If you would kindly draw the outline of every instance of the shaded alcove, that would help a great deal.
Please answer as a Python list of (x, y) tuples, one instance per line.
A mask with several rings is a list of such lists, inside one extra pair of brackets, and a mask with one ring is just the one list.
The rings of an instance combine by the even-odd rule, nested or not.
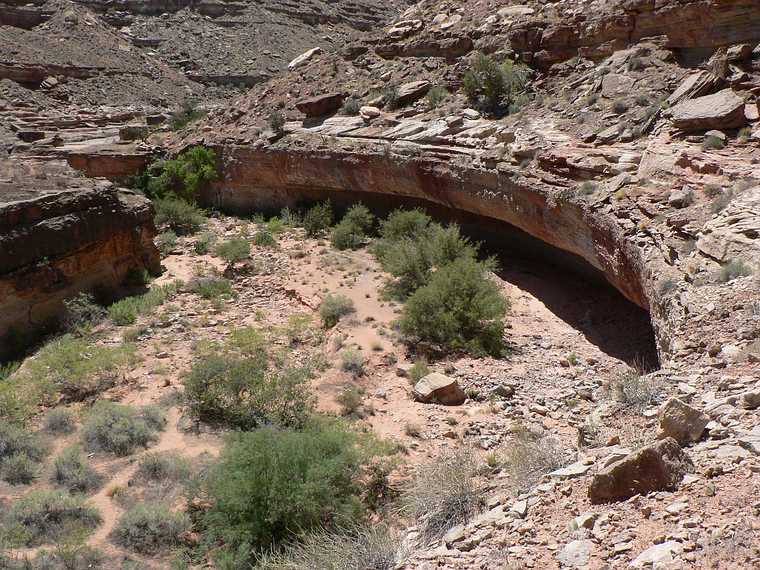
[(653, 370), (659, 367), (655, 336), (648, 313), (625, 297), (607, 281), (603, 273), (578, 256), (550, 245), (503, 221), (450, 208), (415, 198), (357, 191), (347, 192), (328, 192), (298, 188), (301, 201), (297, 204), (304, 207), (319, 200), (330, 199), (339, 217), (345, 209), (359, 202), (363, 203), (379, 216), (384, 216), (396, 208), (421, 208), (438, 221), (459, 223), (464, 234), (482, 244), (481, 251), (498, 259), (501, 267), (499, 274), (501, 278), (536, 297), (556, 316), (579, 332), (604, 353), (645, 370)]

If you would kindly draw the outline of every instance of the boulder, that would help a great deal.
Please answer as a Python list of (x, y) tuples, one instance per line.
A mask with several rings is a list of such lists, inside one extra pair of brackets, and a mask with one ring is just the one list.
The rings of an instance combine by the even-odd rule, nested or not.
[(701, 437), (707, 424), (711, 421), (706, 414), (690, 406), (677, 398), (670, 398), (663, 406), (660, 412), (660, 431), (658, 435), (660, 439), (671, 437), (677, 441), (681, 446), (698, 441)]
[(379, 108), (371, 106), (362, 106), (359, 111), (360, 116), (364, 119), (368, 121), (374, 118), (376, 118), (382, 115), (382, 111)]
[(296, 108), (308, 117), (320, 117), (333, 114), (339, 110), (344, 100), (344, 95), (340, 93), (331, 93), (302, 100), (296, 103)]
[(436, 403), (444, 405), (460, 405), (465, 402), (466, 396), (456, 380), (439, 373), (435, 372), (427, 375), (417, 382), (413, 389), (414, 398), (419, 401), (425, 403)]
[(320, 47), (316, 47), (307, 51), (293, 59), (288, 65), (288, 69), (292, 70), (297, 68), (306, 63), (316, 55), (320, 54), (322, 51)]
[(687, 472), (693, 469), (693, 464), (675, 439), (669, 437), (632, 453), (596, 474), (589, 485), (588, 495), (592, 503), (598, 503), (629, 498), (637, 494), (644, 494), (655, 491), (675, 489)]
[(672, 124), (676, 128), (687, 131), (699, 130), (722, 129), (741, 128), (746, 122), (744, 111), (744, 101), (730, 89), (725, 89), (717, 93), (681, 102), (671, 109)]
[(422, 80), (402, 84), (398, 89), (397, 103), (401, 106), (411, 103), (424, 96), (430, 88), (430, 81)]

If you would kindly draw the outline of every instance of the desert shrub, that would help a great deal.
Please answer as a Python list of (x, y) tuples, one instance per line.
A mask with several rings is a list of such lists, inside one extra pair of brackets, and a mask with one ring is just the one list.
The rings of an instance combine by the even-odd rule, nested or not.
[(501, 63), (482, 53), (478, 53), (470, 68), (463, 77), (463, 89), (466, 95), (471, 101), (479, 104), (486, 110), (492, 113), (497, 113), (504, 109), (508, 109), (518, 95), (524, 91), (527, 85), (528, 75), (527, 68), (508, 59)]
[(157, 425), (155, 416), (151, 413), (146, 414), (141, 410), (107, 401), (99, 401), (93, 407), (83, 428), (83, 440), (88, 450), (93, 451), (106, 451), (122, 456), (132, 454), (137, 448), (147, 448), (158, 440), (158, 431), (163, 428), (164, 420)]
[(578, 189), (581, 194), (586, 195), (590, 195), (596, 192), (598, 188), (597, 184), (592, 181), (586, 181), (579, 185)]
[(339, 224), (334, 227), (331, 234), (331, 239), (333, 246), (340, 250), (350, 249), (354, 249), (360, 246), (371, 230), (374, 224), (375, 219), (373, 214), (363, 204), (358, 204), (351, 207), (347, 212)]
[(106, 317), (106, 310), (96, 302), (94, 297), (91, 293), (82, 292), (76, 296), (64, 301), (64, 315), (62, 321), (63, 328), (68, 332), (77, 333), (84, 332), (100, 323)]
[(160, 233), (156, 238), (156, 245), (163, 256), (169, 255), (177, 247), (178, 235), (172, 230), (167, 230)]
[(335, 326), (342, 317), (355, 312), (354, 302), (346, 296), (329, 294), (323, 300), (319, 309), (320, 317), (325, 328), (331, 328)]
[(612, 108), (614, 113), (619, 115), (624, 113), (628, 111), (629, 107), (628, 102), (622, 99), (614, 101)]
[(0, 420), (0, 478), (12, 484), (25, 484), (30, 482), (36, 474), (38, 463), (44, 458), (46, 451), (44, 447), (37, 436), (18, 426), (4, 420)]
[(419, 467), (414, 479), (402, 493), (402, 501), (405, 511), (416, 519), (420, 531), (425, 539), (438, 539), (448, 530), (459, 524), (463, 524), (480, 511), (483, 505), (482, 491), (477, 481), (477, 464), (467, 449), (440, 455), (435, 461)]
[(286, 207), (281, 210), (280, 214), (280, 218), (286, 227), (300, 227), (303, 223), (303, 217), (300, 212)]
[(702, 144), (702, 148), (706, 150), (715, 149), (717, 150), (722, 149), (726, 146), (724, 140), (718, 136), (706, 135), (703, 140)]
[(384, 524), (362, 526), (334, 531), (330, 531), (322, 529), (310, 532), (283, 552), (265, 557), (256, 564), (256, 570), (349, 570), (353, 569), (372, 570), (391, 570), (396, 567), (403, 557), (404, 551), (401, 538), (397, 533)]
[(357, 116), (359, 113), (361, 107), (361, 103), (359, 99), (353, 96), (351, 96), (345, 100), (341, 108), (341, 114), (348, 116)]
[(256, 246), (261, 247), (273, 247), (277, 245), (277, 242), (273, 234), (268, 230), (263, 230), (256, 233), (253, 238), (253, 242)]
[(341, 360), (341, 368), (344, 372), (348, 372), (355, 376), (360, 376), (364, 374), (364, 366), (365, 360), (362, 354), (358, 351), (349, 349), (344, 351), (340, 354)]
[(503, 349), (504, 320), (509, 304), (493, 281), (488, 278), (486, 266), (468, 257), (463, 257), (438, 269), (432, 276), (428, 284), (416, 290), (406, 301), (400, 321), (400, 328), (405, 335), (436, 344), (448, 349), (463, 350), (476, 354), (500, 354)]
[(421, 237), (433, 220), (420, 209), (404, 210), (406, 209), (398, 209), (393, 212), (384, 220), (380, 221), (380, 236), (383, 241), (388, 242), (394, 242), (405, 238), (414, 239)]
[(18, 370), (20, 366), (20, 362), (8, 362), (4, 363), (0, 363), (0, 382), (4, 381), (11, 377)]
[(55, 484), (64, 488), (70, 492), (87, 493), (96, 489), (101, 485), (103, 478), (97, 471), (88, 464), (79, 446), (72, 446), (62, 451), (54, 461), (52, 479)]
[(251, 356), (258, 354), (265, 350), (268, 344), (266, 336), (260, 331), (254, 327), (250, 326), (234, 329), (230, 335), (230, 345), (244, 355)]
[(268, 122), (270, 129), (276, 134), (282, 134), (284, 131), (285, 122), (286, 122), (284, 115), (280, 112), (276, 110), (269, 114)]
[(176, 282), (165, 285), (154, 286), (145, 294), (125, 298), (112, 304), (108, 310), (108, 317), (118, 326), (123, 326), (133, 324), (136, 322), (138, 316), (147, 314), (175, 296), (181, 284)]
[(361, 388), (352, 386), (345, 389), (336, 399), (337, 403), (341, 405), (341, 415), (346, 416), (360, 416), (363, 402), (363, 396), (364, 392)]
[(206, 112), (197, 108), (194, 102), (190, 101), (186, 101), (179, 110), (173, 112), (170, 117), (169, 122), (169, 126), (171, 130), (176, 131), (182, 129), (191, 123), (201, 119), (206, 115)]
[(724, 264), (719, 273), (719, 282), (726, 283), (740, 277), (745, 277), (751, 275), (753, 270), (741, 260), (731, 260)]
[(438, 85), (433, 85), (428, 91), (426, 95), (426, 101), (428, 105), (431, 109), (435, 109), (445, 100), (449, 93), (445, 87)]
[(611, 379), (607, 390), (611, 394), (612, 398), (625, 407), (640, 412), (644, 410), (647, 406), (654, 402), (660, 391), (660, 387), (654, 381), (642, 376), (640, 372), (633, 368), (628, 368)]
[(404, 427), (404, 432), (407, 436), (415, 438), (420, 438), (422, 434), (422, 429), (419, 424), (412, 422), (407, 422)]
[(154, 200), (154, 207), (156, 212), (155, 221), (156, 225), (160, 227), (167, 227), (179, 235), (188, 235), (197, 232), (205, 222), (206, 218), (202, 210), (195, 205), (175, 197), (170, 197), (159, 198)]
[(210, 276), (196, 276), (189, 282), (188, 287), (191, 292), (209, 300), (217, 300), (228, 299), (234, 297), (234, 292), (230, 281), (222, 277)]
[(216, 165), (216, 154), (214, 150), (199, 145), (187, 149), (172, 159), (155, 161), (133, 180), (133, 187), (141, 191), (147, 196), (156, 201), (169, 198), (173, 198), (189, 204), (194, 204), (200, 192), (206, 188), (218, 175)]
[(303, 224), (308, 236), (314, 237), (318, 236), (330, 228), (333, 222), (333, 215), (331, 203), (327, 201), (313, 206), (307, 210), (304, 216)]
[(216, 256), (220, 257), (229, 263), (234, 263), (246, 259), (250, 257), (250, 243), (245, 238), (235, 238), (219, 243), (216, 247), (215, 252)]
[(502, 463), (505, 469), (510, 476), (510, 482), (518, 490), (525, 491), (537, 483), (545, 474), (560, 468), (567, 463), (567, 454), (558, 440), (545, 436), (537, 436), (524, 429), (517, 432), (512, 440), (504, 447)]
[(417, 360), (411, 368), (409, 372), (409, 376), (411, 384), (415, 384), (418, 382), (424, 377), (432, 372), (428, 366), (426, 360)]
[(92, 529), (98, 526), (102, 520), (96, 508), (87, 505), (82, 498), (69, 495), (63, 491), (45, 490), (34, 490), (19, 498), (11, 505), (6, 521), (9, 526), (19, 530), (20, 542), (26, 546), (33, 546), (62, 539), (69, 533)]
[(172, 481), (179, 481), (187, 479), (191, 473), (191, 469), (190, 462), (182, 456), (176, 453), (147, 453), (140, 460), (136, 474), (136, 478), (143, 481), (155, 482)]
[(210, 232), (204, 232), (199, 235), (195, 242), (194, 247), (195, 252), (200, 255), (206, 254), (210, 251), (212, 246), (216, 240), (216, 236)]
[(388, 84), (382, 91), (383, 103), (385, 107), (392, 110), (397, 108), (400, 106), (399, 97), (399, 90), (397, 85), (393, 84)]
[(184, 513), (170, 511), (167, 507), (160, 505), (139, 504), (123, 514), (117, 523), (110, 536), (113, 542), (130, 550), (143, 554), (152, 555), (167, 551), (181, 545), (183, 534), (190, 530), (191, 524), (189, 517)]
[(274, 236), (276, 236), (284, 232), (287, 228), (288, 224), (285, 220), (280, 217), (272, 217), (266, 224), (266, 230)]
[(271, 427), (232, 435), (208, 478), (207, 489), (212, 505), (205, 519), (211, 536), (220, 538), (232, 547), (247, 543), (255, 549), (276, 545), (300, 532), (340, 523), (347, 524), (361, 516), (359, 477), (367, 452), (364, 438), (344, 424), (324, 418), (313, 418), (299, 431), (279, 430)]
[(311, 370), (305, 367), (284, 366), (281, 370), (270, 367), (266, 353), (262, 350), (252, 357), (243, 359), (228, 355), (209, 355), (196, 360), (191, 370), (184, 378), (186, 400), (192, 414), (204, 422), (219, 423), (242, 429), (250, 429), (269, 424), (298, 427), (302, 425), (313, 408), (313, 400), (305, 384), (311, 378)]
[(59, 434), (67, 434), (73, 432), (76, 426), (76, 421), (74, 415), (69, 410), (62, 408), (57, 408), (52, 410), (45, 416), (44, 429), (49, 432)]
[(39, 464), (31, 459), (25, 452), (18, 452), (2, 458), (0, 462), (0, 475), (3, 480), (12, 485), (23, 485), (30, 484), (36, 477), (39, 470)]

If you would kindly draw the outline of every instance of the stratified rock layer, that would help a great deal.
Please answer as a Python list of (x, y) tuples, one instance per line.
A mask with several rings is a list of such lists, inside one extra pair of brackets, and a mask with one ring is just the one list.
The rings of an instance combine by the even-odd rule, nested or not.
[(9, 352), (24, 333), (47, 326), (61, 312), (63, 300), (83, 291), (100, 287), (111, 288), (120, 285), (129, 270), (144, 269), (155, 274), (160, 273), (160, 261), (153, 239), (155, 232), (152, 206), (144, 197), (119, 189), (109, 182), (78, 177), (63, 163), (0, 161), (0, 319), (0, 357)]

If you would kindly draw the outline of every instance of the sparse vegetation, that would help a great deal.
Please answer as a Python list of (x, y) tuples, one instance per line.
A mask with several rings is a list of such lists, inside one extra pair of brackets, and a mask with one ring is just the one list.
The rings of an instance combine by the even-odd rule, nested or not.
[(745, 277), (752, 274), (751, 268), (741, 260), (731, 260), (722, 266), (719, 275), (720, 282), (725, 283), (729, 282), (740, 277)]
[(37, 436), (28, 432), (21, 427), (0, 419), (0, 478), (13, 485), (30, 483), (36, 476), (38, 469), (38, 464), (44, 457), (45, 449)]
[(250, 258), (250, 244), (247, 239), (241, 238), (234, 238), (218, 244), (215, 249), (215, 254), (229, 263), (234, 263)]
[(83, 440), (88, 450), (110, 452), (120, 456), (129, 455), (139, 448), (146, 448), (158, 440), (158, 432), (164, 428), (165, 421), (162, 416), (156, 417), (152, 410), (139, 410), (132, 407), (107, 401), (99, 401), (93, 407), (83, 428)]
[(363, 389), (352, 386), (345, 389), (336, 399), (337, 403), (341, 406), (341, 415), (346, 416), (360, 416), (363, 402)]
[(108, 317), (118, 326), (123, 326), (133, 324), (136, 322), (138, 316), (148, 314), (154, 309), (162, 305), (176, 295), (181, 283), (175, 282), (167, 285), (153, 286), (146, 294), (125, 298), (111, 305), (108, 310)]
[(234, 292), (230, 281), (222, 277), (211, 276), (195, 276), (188, 284), (188, 288), (191, 292), (200, 296), (205, 299), (219, 301), (234, 297)]
[(705, 150), (717, 150), (725, 148), (725, 141), (721, 138), (717, 136), (706, 135), (702, 143), (702, 148)]
[(428, 366), (427, 362), (424, 360), (419, 360), (414, 363), (409, 372), (410, 383), (414, 385), (418, 383), (422, 378), (426, 376), (432, 372)]
[(341, 362), (341, 369), (345, 372), (351, 373), (354, 377), (364, 375), (364, 366), (365, 360), (361, 352), (350, 349), (344, 351), (340, 354)]
[(101, 485), (103, 478), (96, 470), (89, 465), (83, 455), (80, 447), (76, 446), (72, 446), (63, 450), (54, 462), (52, 479), (55, 484), (64, 488), (70, 492), (75, 493), (88, 493), (96, 489)]
[(359, 99), (353, 96), (346, 98), (343, 104), (340, 111), (342, 115), (349, 116), (356, 116), (359, 114), (361, 103)]
[(188, 235), (197, 232), (207, 220), (202, 210), (195, 205), (174, 197), (165, 197), (154, 200), (154, 205), (156, 212), (155, 222), (158, 227), (167, 227), (179, 235)]
[(57, 434), (65, 434), (72, 433), (75, 429), (76, 425), (76, 421), (72, 412), (64, 408), (56, 408), (47, 413), (45, 418), (44, 429), (49, 432)]
[(609, 386), (609, 391), (614, 399), (623, 406), (638, 412), (642, 411), (654, 401), (660, 391), (659, 386), (652, 380), (645, 378), (639, 371), (634, 368), (628, 368), (611, 379)]
[(319, 312), (324, 328), (331, 328), (335, 326), (342, 317), (355, 312), (355, 308), (352, 300), (342, 295), (338, 295), (328, 294), (323, 300), (320, 306)]
[(160, 505), (139, 504), (122, 515), (111, 534), (111, 538), (115, 543), (138, 553), (151, 555), (167, 551), (178, 546), (182, 543), (183, 534), (189, 530), (191, 525), (189, 517), (184, 513), (170, 511), (167, 507)]
[(193, 101), (186, 101), (180, 109), (172, 113), (169, 122), (169, 126), (171, 130), (175, 131), (183, 129), (191, 123), (201, 119), (206, 115), (205, 111), (198, 109)]
[(63, 328), (68, 332), (76, 334), (83, 334), (90, 330), (104, 319), (107, 313), (105, 309), (95, 301), (95, 297), (91, 293), (83, 292), (76, 296), (64, 301), (64, 315), (62, 321)]
[(284, 128), (286, 121), (284, 115), (280, 111), (274, 110), (276, 111), (271, 112), (269, 116), (268, 122), (270, 129), (276, 134), (281, 136), (284, 132)]
[(198, 236), (195, 242), (194, 247), (195, 252), (200, 255), (205, 255), (210, 251), (212, 246), (216, 240), (216, 236), (210, 232), (204, 232)]
[(394, 84), (389, 84), (384, 88), (382, 92), (383, 102), (385, 108), (392, 110), (396, 109), (400, 106), (399, 99), (399, 93), (398, 86)]
[(151, 482), (180, 481), (187, 479), (191, 473), (191, 469), (190, 462), (182, 456), (176, 453), (147, 453), (140, 460), (136, 474), (138, 480)]
[(481, 488), (477, 481), (477, 466), (472, 454), (465, 449), (440, 456), (434, 461), (419, 468), (413, 481), (404, 491), (402, 497), (405, 510), (414, 517), (423, 536), (429, 540), (440, 538), (448, 530), (456, 525), (465, 523), (482, 509), (483, 503)]
[(331, 234), (331, 240), (334, 247), (340, 250), (351, 249), (355, 249), (361, 246), (374, 224), (374, 217), (368, 209), (360, 203), (350, 208), (339, 224), (334, 227)]
[(273, 234), (268, 230), (261, 230), (254, 235), (253, 242), (256, 246), (261, 247), (274, 247), (278, 244)]
[(445, 87), (438, 85), (431, 86), (426, 95), (426, 101), (430, 109), (434, 109), (438, 107), (446, 98), (449, 94), (448, 90)]
[(46, 490), (34, 490), (19, 498), (12, 504), (6, 518), (6, 530), (15, 530), (16, 541), (25, 546), (34, 546), (59, 540), (72, 533), (90, 530), (98, 526), (102, 519), (96, 509), (86, 504), (82, 498), (72, 496), (62, 491)]
[(178, 237), (176, 233), (172, 230), (166, 230), (158, 235), (156, 238), (156, 245), (163, 256), (168, 255), (174, 251), (177, 245)]
[(503, 453), (503, 466), (510, 476), (510, 482), (517, 489), (521, 491), (527, 490), (538, 482), (543, 475), (560, 468), (567, 463), (567, 454), (559, 441), (549, 436), (534, 434), (524, 429), (516, 432), (513, 439), (505, 446)]

